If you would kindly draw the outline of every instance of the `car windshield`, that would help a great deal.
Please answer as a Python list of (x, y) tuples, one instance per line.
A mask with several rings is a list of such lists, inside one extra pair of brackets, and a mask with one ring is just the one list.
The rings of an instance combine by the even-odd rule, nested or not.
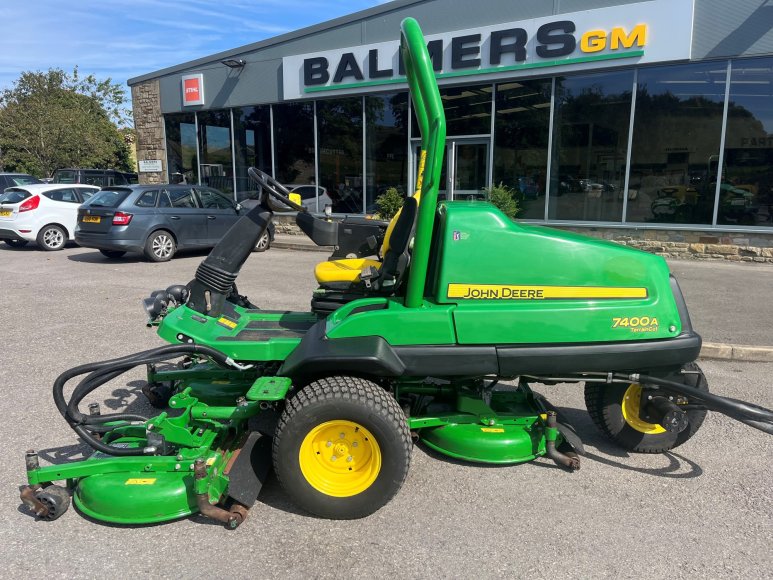
[(116, 208), (126, 199), (131, 192), (128, 190), (102, 190), (97, 193), (83, 205), (91, 207)]
[(24, 190), (16, 189), (8, 189), (4, 194), (0, 195), (0, 203), (13, 204), (18, 203), (22, 201), (31, 195), (30, 193)]
[(53, 183), (76, 183), (77, 179), (76, 172), (69, 170), (56, 170), (54, 174)]
[(41, 181), (33, 176), (25, 175), (19, 175), (17, 176), (10, 176), (11, 181), (16, 185), (19, 186), (30, 184), (34, 184), (41, 183)]

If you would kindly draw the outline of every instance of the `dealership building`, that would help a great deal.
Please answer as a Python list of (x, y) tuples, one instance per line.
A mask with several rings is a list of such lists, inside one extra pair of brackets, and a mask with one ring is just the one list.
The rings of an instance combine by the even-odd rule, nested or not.
[(141, 183), (185, 182), (214, 186), (240, 199), (256, 189), (247, 176), (247, 167), (256, 166), (286, 185), (306, 185), (301, 194), (321, 211), (329, 204), (334, 214), (367, 214), (375, 211), (375, 199), (390, 187), (409, 193), (414, 182), (420, 141), (398, 52), (399, 24), (407, 15), (417, 19), (425, 32), (447, 118), (446, 158), (440, 193), (444, 199), (480, 199), (482, 190), (501, 184), (516, 191), (524, 221), (574, 229), (666, 253), (722, 256), (734, 260), (773, 261), (773, 3), (769, 0), (476, 0), (397, 0), (341, 18), (131, 79)]

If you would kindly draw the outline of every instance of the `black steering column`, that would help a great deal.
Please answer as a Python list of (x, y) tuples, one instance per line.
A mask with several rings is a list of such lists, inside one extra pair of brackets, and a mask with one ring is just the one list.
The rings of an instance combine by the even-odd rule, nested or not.
[(251, 253), (257, 242), (266, 231), (273, 215), (270, 198), (274, 198), (283, 205), (299, 212), (306, 212), (305, 208), (295, 203), (288, 197), (271, 188), (261, 187), (260, 173), (252, 167), (247, 170), (250, 178), (257, 183), (260, 189), (259, 203), (235, 223), (201, 263), (197, 269), (195, 277), (189, 284), (190, 292), (187, 303), (188, 307), (206, 316), (219, 317), (223, 312), (224, 304), (234, 289), (234, 283), (242, 266)]

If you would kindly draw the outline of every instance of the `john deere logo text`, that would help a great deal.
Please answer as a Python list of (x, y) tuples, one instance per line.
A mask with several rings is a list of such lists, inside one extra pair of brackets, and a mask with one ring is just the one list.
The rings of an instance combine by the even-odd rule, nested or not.
[(529, 286), (485, 284), (448, 284), (448, 299), (477, 300), (534, 300), (557, 299), (616, 299), (647, 298), (647, 288), (625, 287), (588, 287), (566, 286)]

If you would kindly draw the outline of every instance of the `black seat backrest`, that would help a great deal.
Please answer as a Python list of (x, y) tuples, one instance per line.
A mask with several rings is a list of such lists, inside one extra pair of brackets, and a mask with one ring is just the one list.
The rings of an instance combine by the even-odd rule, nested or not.
[(380, 271), (380, 277), (384, 291), (389, 288), (391, 280), (395, 280), (392, 289), (396, 289), (404, 275), (410, 260), (409, 244), (414, 235), (418, 211), (418, 203), (414, 197), (408, 197), (405, 201), (400, 215), (391, 234), (389, 248), (383, 259), (383, 264)]

